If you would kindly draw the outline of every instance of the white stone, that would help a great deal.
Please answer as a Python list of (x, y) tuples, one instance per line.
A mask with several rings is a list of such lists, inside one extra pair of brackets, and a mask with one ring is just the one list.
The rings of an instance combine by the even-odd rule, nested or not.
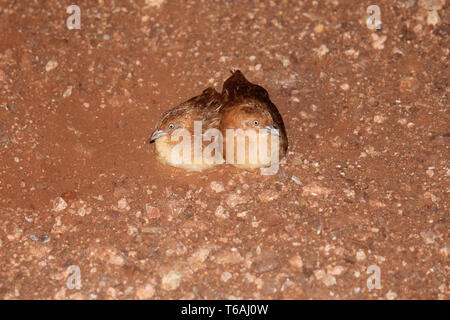
[(396, 293), (389, 290), (390, 291), (386, 294), (386, 298), (389, 300), (393, 300), (397, 298), (397, 294)]
[(219, 205), (216, 209), (215, 212), (215, 216), (222, 219), (227, 219), (229, 216), (227, 212), (226, 214), (225, 208), (223, 206)]
[(438, 24), (440, 22), (440, 18), (438, 12), (435, 10), (431, 10), (433, 11), (429, 11), (427, 15), (427, 24), (430, 25), (434, 26)]
[(45, 70), (48, 72), (54, 69), (58, 66), (58, 62), (55, 60), (51, 60), (49, 61), (48, 61), (45, 67)]
[(363, 250), (359, 250), (356, 254), (356, 257), (357, 261), (364, 261), (366, 259), (366, 255)]
[(223, 185), (220, 183), (216, 181), (212, 181), (210, 184), (211, 189), (217, 193), (223, 192), (225, 190)]
[(160, 8), (160, 7), (164, 2), (166, 0), (145, 0), (146, 5), (152, 7)]
[(379, 123), (380, 124), (384, 122), (386, 118), (384, 116), (380, 115), (376, 115), (375, 117), (374, 115), (374, 121), (375, 123)]
[(162, 278), (162, 287), (164, 290), (171, 291), (176, 290), (180, 285), (182, 277), (181, 273), (172, 270)]
[(153, 296), (155, 292), (155, 290), (151, 284), (147, 284), (144, 286), (140, 287), (136, 290), (136, 294), (137, 298), (142, 300), (147, 299), (151, 299)]
[(438, 10), (442, 9), (445, 4), (445, 1), (447, 0), (419, 0), (419, 6), (427, 10)]
[(221, 276), (221, 280), (224, 282), (226, 282), (232, 278), (232, 274), (230, 272), (224, 271), (226, 272), (223, 272)]
[(300, 185), (301, 184), (301, 180), (297, 177), (293, 175), (291, 179), (297, 184)]
[(328, 52), (329, 54), (329, 50), (328, 47), (326, 45), (322, 44), (319, 48), (313, 50), (317, 51), (316, 52), (316, 54), (320, 57), (321, 57), (327, 54)]
[(53, 209), (55, 212), (59, 212), (67, 208), (67, 204), (63, 198), (59, 197), (54, 200)]

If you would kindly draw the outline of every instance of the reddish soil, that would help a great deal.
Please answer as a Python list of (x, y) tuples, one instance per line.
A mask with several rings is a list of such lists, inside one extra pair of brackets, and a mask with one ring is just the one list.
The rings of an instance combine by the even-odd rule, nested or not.
[[(0, 299), (240, 299), (449, 299), (449, 99), (449, 2), (437, 0), (376, 1), (381, 10), (382, 30), (369, 30), (366, 25), (366, 8), (375, 1), (218, 1), (76, 1), (81, 10), (81, 30), (68, 30), (66, 7), (75, 1), (0, 1), (0, 231)], [(290, 144), (287, 156), (276, 175), (264, 176), (225, 165), (204, 173), (187, 173), (155, 162), (154, 146), (146, 143), (161, 113), (212, 86), (219, 90), (231, 67), (240, 68), (249, 80), (266, 87), (284, 119)], [(368, 289), (368, 267), (374, 265), (379, 268), (381, 288)], [(73, 275), (68, 266), (79, 267), (81, 288), (66, 286)]]

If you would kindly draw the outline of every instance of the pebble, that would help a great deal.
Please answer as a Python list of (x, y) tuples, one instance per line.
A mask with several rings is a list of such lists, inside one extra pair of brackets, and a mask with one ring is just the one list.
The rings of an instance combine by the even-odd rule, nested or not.
[(123, 198), (118, 201), (118, 209), (120, 210), (124, 210), (129, 211), (130, 209), (130, 205), (129, 207), (128, 202), (126, 198)]
[(245, 203), (248, 201), (247, 197), (244, 197), (234, 193), (229, 195), (228, 195), (225, 201), (227, 205), (231, 208), (233, 208), (238, 205), (241, 204)]
[(300, 185), (301, 184), (301, 180), (297, 177), (293, 175), (291, 179), (297, 184)]
[(115, 288), (111, 287), (110, 287), (106, 290), (108, 297), (109, 295), (109, 299), (110, 298), (116, 299), (117, 297), (117, 290)]
[(378, 34), (374, 33), (371, 34), (372, 40), (372, 47), (375, 49), (380, 50), (384, 49), (384, 43), (387, 39), (387, 37), (388, 36), (384, 35), (379, 36)]
[(152, 7), (160, 8), (160, 6), (166, 1), (164, 0), (145, 0), (146, 5)]
[(195, 252), (192, 256), (188, 258), (189, 267), (194, 271), (195, 271), (201, 268), (208, 257), (210, 253), (210, 249), (206, 248), (201, 248)]
[(358, 250), (356, 254), (356, 260), (362, 262), (360, 261), (364, 261), (366, 259), (366, 255), (363, 250)]
[(142, 300), (147, 299), (151, 299), (154, 295), (155, 291), (154, 287), (150, 284), (147, 284), (144, 286), (139, 287), (136, 291), (136, 295), (138, 299)]
[(221, 280), (224, 282), (226, 282), (232, 278), (232, 274), (230, 272), (224, 271), (226, 272), (223, 272), (221, 276)]
[(350, 189), (343, 189), (344, 194), (349, 198), (355, 198), (356, 194), (356, 192), (354, 190)]
[(389, 300), (395, 300), (397, 298), (397, 294), (396, 293), (391, 291), (390, 289), (386, 295), (386, 298)]
[(314, 49), (315, 52), (316, 50), (316, 54), (320, 57), (324, 56), (325, 55), (330, 51), (326, 45), (322, 44), (319, 48)]
[[(440, 254), (445, 258), (449, 257), (448, 256), (449, 251), (450, 247), (450, 246), (444, 246), (446, 247), (442, 247), (439, 251)], [(0, 243), (0, 248), (1, 246), (1, 241)]]
[(379, 124), (383, 123), (386, 119), (384, 116), (380, 115), (376, 115), (375, 117), (374, 115), (374, 122)]
[(57, 291), (54, 297), (55, 300), (62, 300), (66, 298), (66, 287), (62, 287), (61, 289)]
[(267, 202), (272, 201), (278, 199), (279, 195), (279, 193), (274, 191), (275, 190), (264, 190), (264, 191), (258, 194), (258, 199), (262, 202)]
[(53, 205), (53, 211), (58, 212), (59, 212), (67, 208), (67, 204), (65, 200), (64, 202), (64, 199), (60, 197), (59, 197), (55, 199)]
[(325, 272), (324, 270), (320, 269), (314, 271), (314, 275), (316, 279), (316, 280), (321, 281), (324, 285), (328, 287), (336, 284), (336, 278), (332, 275)]
[(419, 0), (418, 5), (419, 3), (419, 6), (427, 10), (441, 10), (445, 4), (445, 1), (447, 0)]
[(247, 215), (248, 211), (242, 211), (244, 212), (240, 212), (235, 215), (240, 218), (245, 218)]
[(115, 252), (110, 252), (109, 259), (108, 258), (108, 263), (118, 266), (121, 266), (125, 264), (125, 259), (119, 254), (113, 253)]
[[(281, 57), (281, 61), (284, 68), (288, 67), (289, 65), (290, 67), (290, 60), (286, 57), (282, 56), (284, 57)], [(259, 66), (258, 71), (260, 68)]]
[(356, 50), (352, 48), (347, 50), (344, 53), (348, 56), (356, 59), (357, 58), (359, 57), (359, 51)]
[(211, 189), (217, 193), (223, 192), (225, 190), (224, 186), (220, 183), (216, 181), (212, 181), (210, 184)]
[(215, 216), (222, 219), (226, 219), (229, 218), (229, 214), (228, 214), (223, 206), (219, 205), (216, 209), (215, 212)]
[(42, 235), (39, 239), (41, 242), (46, 243), (50, 242), (51, 240), (51, 239), (48, 235), (44, 234), (45, 235)]
[(80, 292), (77, 292), (73, 294), (68, 297), (69, 300), (87, 300), (87, 297)]
[(334, 276), (338, 276), (342, 274), (345, 269), (343, 266), (335, 266), (333, 267), (329, 266), (331, 267), (327, 267), (327, 273), (328, 273)]
[(423, 196), (424, 196), (425, 199), (429, 199), (430, 200), (434, 203), (441, 201), (439, 200), (441, 199), (435, 196), (435, 195), (428, 191), (426, 192), (425, 192)]
[(434, 26), (438, 24), (440, 22), (440, 18), (438, 12), (435, 10), (431, 10), (433, 11), (429, 11), (427, 15), (427, 24), (430, 25)]
[(51, 60), (49, 61), (48, 61), (45, 67), (45, 70), (48, 72), (54, 69), (58, 66), (58, 62), (55, 60)]
[(182, 278), (182, 274), (176, 271), (172, 270), (162, 278), (162, 287), (164, 290), (171, 291), (176, 290), (180, 285)]
[(314, 33), (318, 34), (323, 32), (324, 28), (323, 24), (319, 24), (315, 26), (313, 30), (314, 30)]
[(426, 244), (432, 244), (434, 243), (436, 238), (437, 238), (436, 234), (431, 230), (427, 230), (429, 231), (424, 231), (420, 232), (420, 235), (425, 243)]
[(63, 94), (63, 98), (65, 98), (69, 97), (72, 93), (72, 88), (70, 85), (65, 91)]
[(217, 256), (215, 260), (216, 263), (221, 264), (237, 264), (242, 262), (243, 261), (243, 257), (236, 251), (225, 251)]
[(317, 185), (318, 184), (311, 183), (304, 187), (303, 190), (302, 194), (305, 196), (321, 196), (328, 197), (331, 193), (331, 189)]
[(300, 270), (303, 268), (303, 263), (302, 259), (298, 256), (294, 256), (289, 260), (289, 264), (293, 267)]

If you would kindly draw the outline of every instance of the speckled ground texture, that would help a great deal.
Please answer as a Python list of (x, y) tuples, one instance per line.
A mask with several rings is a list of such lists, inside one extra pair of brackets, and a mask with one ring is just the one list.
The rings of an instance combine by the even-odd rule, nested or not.
[[(81, 10), (81, 30), (68, 30), (66, 25), (68, 1), (14, 1), (0, 0), (0, 299), (449, 299), (449, 100), (449, 1), (434, 0), (378, 1), (171, 1), (139, 0), (117, 1), (76, 1)], [(188, 173), (156, 163), (153, 145), (146, 143), (161, 113), (212, 86), (219, 90), (233, 67), (240, 68), (249, 79), (265, 87), (284, 118), (290, 143), (288, 155), (275, 176), (264, 176), (225, 165), (203, 173)], [(368, 5), (380, 6), (382, 30), (370, 30), (366, 24)], [(80, 268), (81, 289), (66, 285), (74, 276), (69, 266)], [(379, 267), (381, 288), (369, 290), (367, 281), (372, 284), (374, 266)]]

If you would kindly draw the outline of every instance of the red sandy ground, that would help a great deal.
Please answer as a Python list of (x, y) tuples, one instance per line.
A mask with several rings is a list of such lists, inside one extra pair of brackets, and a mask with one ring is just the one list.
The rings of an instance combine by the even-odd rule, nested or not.
[[(81, 30), (66, 29), (66, 7), (74, 1), (0, 1), (0, 244), (0, 297), (4, 299), (136, 299), (225, 299), (229, 298), (260, 299), (449, 299), (449, 291), (449, 105), (449, 4), (439, 0), (376, 1), (381, 10), (382, 30), (374, 31), (366, 28), (366, 8), (375, 1), (152, 1), (76, 1), (81, 10)], [(204, 173), (188, 173), (156, 163), (153, 145), (145, 144), (161, 113), (212, 86), (219, 90), (231, 67), (240, 68), (251, 81), (265, 86), (284, 118), (290, 143), (289, 152), (276, 176), (263, 176), (226, 165)], [(379, 267), (381, 288), (369, 290), (367, 268), (372, 265)], [(81, 289), (72, 289), (66, 285), (70, 266), (79, 266)], [(439, 21), (429, 6), (436, 5)]]

